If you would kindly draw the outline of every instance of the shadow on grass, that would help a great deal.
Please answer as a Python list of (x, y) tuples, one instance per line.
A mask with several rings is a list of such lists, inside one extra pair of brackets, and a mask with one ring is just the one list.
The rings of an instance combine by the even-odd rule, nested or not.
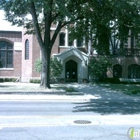
[(137, 98), (137, 96), (133, 96), (133, 97), (126, 95), (122, 92), (115, 91), (114, 89), (110, 88), (109, 89), (110, 85), (106, 86), (108, 87), (98, 85), (92, 86), (85, 86), (85, 88), (83, 84), (79, 90), (84, 92), (88, 94), (90, 94), (98, 98), (96, 99), (92, 99), (88, 102), (75, 103), (75, 107), (73, 108), (73, 112), (83, 112), (98, 113), (102, 115), (119, 114), (127, 115), (140, 114), (140, 98)]

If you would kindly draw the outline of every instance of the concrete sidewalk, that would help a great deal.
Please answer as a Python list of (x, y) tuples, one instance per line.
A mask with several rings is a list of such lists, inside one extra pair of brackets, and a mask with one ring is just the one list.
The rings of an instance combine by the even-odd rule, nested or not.
[[(127, 101), (125, 100), (132, 101), (140, 101), (140, 96), (132, 96), (126, 95), (120, 92), (110, 90), (110, 89), (103, 87), (102, 87), (98, 85), (82, 84), (75, 83), (71, 84), (51, 84), (52, 88), (50, 89), (39, 88), (39, 84), (23, 83), (12, 83), (6, 82), (4, 83), (0, 83), (0, 100), (15, 100), (13, 99), (20, 100), (62, 100), (60, 101), (69, 100), (80, 100), (84, 101), (91, 100), (102, 101), (100, 100), (109, 101)], [(72, 87), (78, 91), (80, 92), (71, 92), (67, 93), (64, 89), (65, 87), (70, 88), (68, 87)]]
[[(65, 84), (51, 84), (52, 89), (47, 89), (41, 88), (40, 89), (39, 84), (25, 83), (14, 83), (6, 82), (4, 83), (0, 83), (0, 101), (12, 101), (16, 100), (31, 101), (37, 101), (39, 100), (44, 101), (48, 100), (55, 101), (62, 101), (79, 102), (79, 101), (82, 102), (88, 101), (91, 99), (96, 99), (98, 98), (93, 95), (89, 94), (85, 94), (82, 92), (71, 92), (67, 93), (63, 88), (68, 87), (74, 87), (71, 85), (72, 86)], [(78, 85), (77, 83), (76, 85)]]

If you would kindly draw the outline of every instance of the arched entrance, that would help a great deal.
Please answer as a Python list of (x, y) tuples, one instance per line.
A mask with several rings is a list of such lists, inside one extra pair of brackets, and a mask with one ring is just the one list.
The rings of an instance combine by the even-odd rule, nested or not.
[(113, 77), (116, 78), (122, 78), (122, 66), (118, 64), (117, 64), (113, 66)]
[(71, 60), (70, 59), (67, 63), (66, 61), (65, 68), (65, 81), (68, 82), (77, 82), (77, 63), (75, 61)]

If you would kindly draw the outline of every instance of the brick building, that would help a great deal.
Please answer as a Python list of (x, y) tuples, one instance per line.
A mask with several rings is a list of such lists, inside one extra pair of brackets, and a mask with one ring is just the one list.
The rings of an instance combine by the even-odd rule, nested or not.
[[(40, 58), (40, 51), (38, 43), (35, 35), (24, 35), (25, 31), (21, 28), (12, 27), (6, 23), (0, 24), (0, 78), (20, 78), (24, 82), (29, 82), (30, 79), (36, 79), (40, 78), (40, 74), (35, 71), (35, 63), (36, 59)], [(71, 81), (72, 82), (81, 82), (85, 79), (88, 79), (88, 69), (87, 67), (88, 61), (91, 55), (91, 49), (90, 42), (88, 46), (85, 45), (84, 37), (82, 42), (76, 39), (72, 42), (69, 41), (68, 29), (63, 29), (58, 35), (56, 40), (52, 49), (52, 55), (60, 59), (63, 65), (63, 71), (60, 78), (67, 82)], [(108, 70), (107, 75), (109, 77), (115, 77), (129, 79), (140, 79), (140, 52), (139, 45), (140, 39), (135, 40), (135, 38), (130, 37), (125, 45), (123, 49), (117, 48), (111, 50), (112, 56), (111, 54), (110, 58), (112, 62), (112, 67)], [(92, 56), (93, 55), (97, 56), (96, 52), (92, 52)], [(55, 26), (51, 28), (52, 32), (55, 30)]]

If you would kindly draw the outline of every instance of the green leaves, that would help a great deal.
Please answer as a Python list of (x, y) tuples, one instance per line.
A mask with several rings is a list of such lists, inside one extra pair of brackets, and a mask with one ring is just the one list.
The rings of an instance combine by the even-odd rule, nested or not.
[(63, 69), (63, 67), (61, 63), (58, 59), (54, 57), (55, 58), (51, 58), (50, 64), (51, 72), (51, 77), (55, 78), (59, 77), (62, 73)]
[[(56, 58), (51, 58), (50, 65), (50, 70), (51, 76), (52, 78), (56, 78), (60, 76), (63, 70), (63, 66), (60, 61)], [(37, 59), (35, 63), (35, 68), (36, 72), (37, 72), (41, 73), (42, 67), (42, 61), (39, 59)]]
[(93, 78), (100, 78), (98, 79), (102, 78), (105, 78), (106, 76), (107, 68), (111, 66), (111, 64), (108, 58), (103, 56), (100, 56), (96, 58), (94, 57), (91, 58), (88, 65), (89, 71), (89, 75)]

